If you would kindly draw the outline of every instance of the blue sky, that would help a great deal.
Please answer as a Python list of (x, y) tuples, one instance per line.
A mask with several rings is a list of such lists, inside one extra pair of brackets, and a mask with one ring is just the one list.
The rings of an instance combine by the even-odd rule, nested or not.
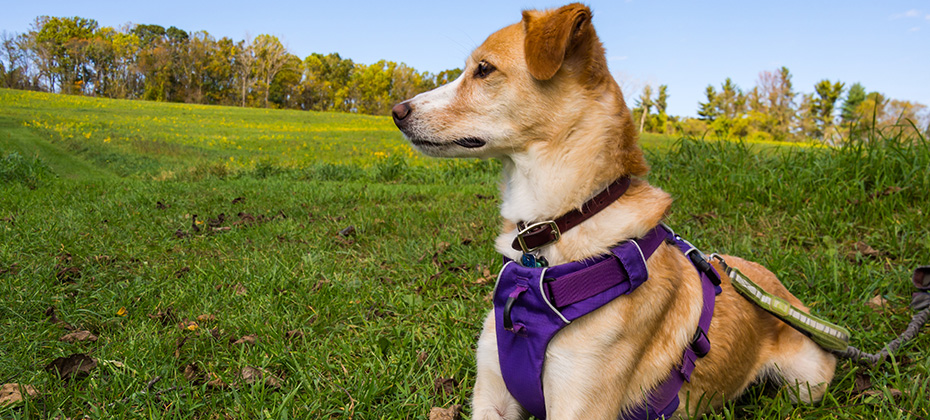
[[(930, 104), (930, 1), (711, 1), (587, 1), (594, 12), (594, 25), (607, 50), (611, 70), (631, 98), (645, 83), (669, 85), (669, 112), (676, 115), (694, 115), (708, 83), (718, 86), (729, 76), (745, 91), (753, 87), (760, 71), (786, 66), (792, 72), (795, 91), (812, 92), (814, 83), (825, 78), (848, 83), (860, 82), (870, 91), (879, 91), (890, 97)], [(539, 1), (482, 0), (447, 2), (413, 0), (401, 1), (354, 1), (342, 0), (290, 2), (229, 0), (221, 3), (168, 0), (155, 2), (99, 1), (5, 1), (0, 14), (0, 30), (16, 33), (27, 31), (32, 20), (38, 15), (79, 16), (96, 19), (101, 25), (117, 27), (128, 22), (175, 26), (188, 31), (205, 30), (217, 37), (228, 36), (236, 40), (265, 33), (279, 36), (292, 52), (302, 57), (314, 52), (337, 52), (358, 62), (371, 63), (383, 58), (406, 63), (418, 69), (435, 72), (462, 66), (465, 55), (495, 30), (519, 20), (521, 9), (558, 6), (565, 2)]]

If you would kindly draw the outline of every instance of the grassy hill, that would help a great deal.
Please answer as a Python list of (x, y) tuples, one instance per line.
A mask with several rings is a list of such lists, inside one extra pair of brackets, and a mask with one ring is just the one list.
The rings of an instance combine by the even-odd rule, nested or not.
[[(468, 403), (474, 381), (474, 345), (500, 263), (491, 245), (498, 229), (497, 162), (431, 160), (412, 153), (387, 118), (363, 116), (119, 101), (0, 90), (0, 333), (0, 383), (32, 384), (40, 396), (0, 409), (1, 418), (83, 418), (427, 418), (430, 407)], [(930, 233), (926, 224), (930, 186), (930, 148), (923, 139), (866, 139), (841, 149), (787, 147), (767, 154), (745, 144), (646, 137), (651, 182), (671, 192), (677, 200), (668, 223), (703, 249), (744, 255), (769, 267), (818, 314), (852, 329), (856, 346), (874, 352), (909, 321), (910, 271), (930, 261)], [(760, 385), (710, 418), (927, 418), (930, 414), (927, 385), (930, 339), (926, 330), (896, 358), (870, 371), (844, 361), (825, 401), (817, 406), (793, 406), (787, 391)], [(97, 361), (86, 377), (63, 380), (48, 365), (57, 358), (82, 353)], [(61, 341), (74, 331), (90, 331), (97, 340)], [(866, 303), (881, 295), (888, 304), (875, 310)]]

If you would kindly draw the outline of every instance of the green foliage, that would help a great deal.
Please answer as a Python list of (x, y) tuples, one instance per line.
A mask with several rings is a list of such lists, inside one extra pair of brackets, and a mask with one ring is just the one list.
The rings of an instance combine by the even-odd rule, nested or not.
[(37, 157), (29, 159), (22, 156), (16, 152), (0, 153), (0, 156), (4, 156), (0, 162), (0, 184), (5, 183), (19, 183), (30, 189), (36, 189), (50, 174), (47, 166)]
[[(499, 227), (497, 181), (502, 164), (493, 160), (422, 160), (405, 154), (400, 138), (388, 136), (389, 119), (365, 116), (121, 101), (0, 90), (0, 145), (4, 149), (31, 146), (62, 176), (42, 178), (41, 188), (31, 191), (18, 182), (0, 182), (0, 329), (0, 378), (35, 386), (43, 395), (17, 407), (0, 407), (0, 417), (136, 418), (427, 418), (431, 406), (468, 405), (475, 378), (474, 346), (501, 261), (492, 246)], [(652, 168), (648, 180), (676, 197), (668, 223), (704, 250), (747, 256), (773, 270), (815, 313), (851, 328), (856, 346), (873, 352), (903, 328), (909, 319), (910, 270), (930, 256), (930, 233), (926, 226), (926, 191), (930, 190), (930, 145), (925, 141), (877, 130), (873, 138), (855, 139), (843, 147), (783, 147), (763, 149), (744, 143), (683, 140), (670, 145), (664, 136), (641, 134)], [(788, 391), (757, 385), (708, 419), (795, 418), (930, 416), (926, 377), (930, 364), (925, 354), (930, 335), (922, 334), (895, 358), (870, 371), (843, 361), (823, 403), (794, 406)], [(104, 152), (157, 157), (159, 171), (176, 173), (156, 180), (154, 174), (88, 176), (88, 166), (60, 166), (71, 143), (80, 148), (67, 157), (77, 162)], [(43, 369), (53, 358), (84, 352), (99, 362), (88, 378), (64, 382)], [(69, 331), (54, 319), (96, 333), (98, 341), (68, 343), (58, 340)], [(259, 368), (281, 380), (277, 384), (244, 381), (243, 368)], [(879, 313), (864, 304), (878, 293), (888, 299), (892, 309)], [(293, 148), (305, 141), (317, 148), (294, 164), (283, 157), (303, 154)], [(861, 390), (867, 381), (875, 391), (901, 390), (898, 398)], [(455, 378), (449, 393), (436, 389), (442, 378)], [(859, 241), (879, 251), (877, 256), (857, 252)], [(251, 334), (258, 338), (254, 344), (233, 344)], [(17, 167), (33, 165), (30, 159), (14, 158)]]
[[(119, 30), (109, 27), (99, 27), (96, 21), (80, 17), (66, 18), (42, 16), (36, 19), (33, 30), (19, 37), (3, 37), (2, 47), (11, 61), (0, 63), (0, 86), (106, 97), (174, 102), (286, 108), (323, 111), (331, 110), (383, 115), (388, 115), (393, 104), (450, 81), (462, 73), (459, 68), (438, 73), (419, 72), (405, 64), (385, 60), (369, 65), (355, 63), (336, 54), (312, 54), (303, 60), (289, 53), (277, 37), (265, 34), (237, 42), (228, 38), (216, 39), (204, 31), (188, 32), (173, 26), (167, 27), (151, 24), (138, 24)], [(34, 63), (36, 70), (28, 73)]]
[(384, 182), (394, 181), (400, 178), (403, 173), (407, 170), (408, 166), (406, 160), (398, 156), (390, 156), (381, 160), (374, 165), (377, 181)]
[(851, 86), (848, 92), (843, 105), (841, 115), (841, 119), (844, 124), (852, 124), (857, 118), (857, 109), (861, 103), (866, 99), (866, 91), (862, 84), (857, 82)]
[(717, 105), (717, 94), (713, 85), (708, 85), (705, 90), (705, 95), (706, 99), (705, 102), (700, 102), (697, 113), (702, 120), (711, 121), (711, 122), (720, 114)]

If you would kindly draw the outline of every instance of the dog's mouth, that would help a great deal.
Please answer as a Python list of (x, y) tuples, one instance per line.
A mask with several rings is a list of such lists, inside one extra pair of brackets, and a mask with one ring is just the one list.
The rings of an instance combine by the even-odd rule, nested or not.
[(471, 149), (476, 148), (482, 147), (482, 146), (486, 145), (486, 141), (478, 138), (471, 137), (467, 138), (461, 138), (452, 142), (462, 147)]
[[(479, 138), (471, 137), (454, 140), (451, 143), (467, 149), (479, 148), (485, 146), (487, 142)], [(410, 141), (415, 146), (423, 148), (438, 148), (450, 146), (450, 143), (441, 143), (415, 138), (411, 138)]]

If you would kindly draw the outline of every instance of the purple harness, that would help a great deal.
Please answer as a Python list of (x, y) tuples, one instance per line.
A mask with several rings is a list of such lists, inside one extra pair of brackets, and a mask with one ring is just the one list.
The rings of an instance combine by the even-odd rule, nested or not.
[(678, 393), (685, 381), (689, 381), (697, 359), (704, 356), (711, 348), (706, 335), (712, 318), (716, 294), (721, 292), (717, 273), (696, 248), (663, 225), (658, 225), (642, 238), (625, 242), (612, 249), (610, 255), (548, 267), (525, 267), (506, 258), (494, 294), (494, 305), (499, 359), (503, 378), (508, 389), (520, 404), (538, 419), (546, 419), (542, 374), (546, 349), (550, 340), (563, 327), (620, 296), (631, 293), (648, 279), (646, 261), (663, 241), (670, 241), (679, 247), (697, 268), (702, 278), (703, 306), (696, 332), (690, 346), (684, 349), (681, 365), (671, 371), (667, 379), (649, 394), (647, 403), (620, 418), (625, 420), (670, 417), (679, 406)]

